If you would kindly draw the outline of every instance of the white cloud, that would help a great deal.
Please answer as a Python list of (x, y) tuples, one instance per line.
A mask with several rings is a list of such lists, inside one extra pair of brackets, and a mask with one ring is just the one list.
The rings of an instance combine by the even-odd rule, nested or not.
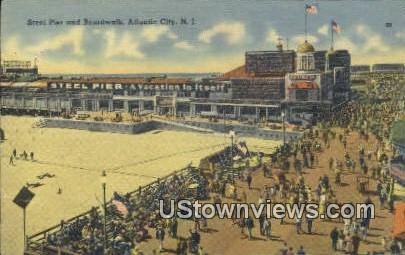
[(168, 26), (150, 26), (146, 27), (142, 30), (141, 35), (146, 41), (151, 42), (155, 42), (159, 40), (162, 36), (165, 36), (170, 39), (174, 40), (178, 38), (178, 36), (169, 29)]
[(329, 25), (327, 24), (322, 25), (320, 28), (319, 26), (318, 33), (322, 35), (327, 36), (329, 31)]
[(176, 42), (173, 46), (176, 48), (184, 50), (191, 50), (195, 48), (195, 47), (188, 42), (186, 41), (178, 41), (180, 42)]
[(117, 38), (116, 32), (111, 30), (105, 32), (104, 36), (106, 40), (106, 46), (104, 54), (106, 58), (110, 58), (116, 56), (124, 56), (137, 59), (142, 59), (146, 56), (139, 50), (139, 45), (131, 35), (129, 32), (124, 33), (121, 38)]
[(369, 52), (373, 51), (386, 52), (390, 50), (390, 47), (385, 43), (380, 35), (376, 34), (368, 37), (366, 42), (364, 45), (364, 51)]
[(359, 34), (357, 35), (365, 41), (360, 49), (365, 53), (370, 52), (386, 52), (390, 50), (390, 45), (386, 44), (381, 35), (377, 33), (367, 26), (362, 24), (356, 26), (356, 32)]
[(266, 41), (266, 42), (274, 44), (278, 44), (279, 37), (280, 39), (281, 37), (278, 32), (278, 31), (274, 29), (270, 29), (267, 34)]
[(72, 46), (72, 52), (74, 55), (81, 56), (85, 53), (83, 47), (82, 49), (82, 44), (84, 36), (84, 27), (76, 27), (65, 33), (60, 33), (52, 37), (45, 39), (34, 46), (28, 47), (28, 51), (29, 51), (35, 54), (39, 54), (43, 52), (57, 50), (63, 47), (68, 46)]
[(346, 36), (340, 36), (335, 40), (335, 44), (334, 48), (337, 49), (346, 49), (352, 52), (356, 52), (359, 50), (356, 44), (350, 39)]
[(366, 30), (368, 30), (366, 26), (362, 24), (360, 24), (356, 26), (356, 32), (360, 34), (362, 34), (366, 32)]
[(222, 22), (208, 29), (201, 32), (198, 37), (199, 40), (205, 43), (211, 43), (213, 37), (217, 36), (218, 35), (224, 35), (225, 37), (226, 42), (230, 45), (239, 43), (244, 37), (245, 35), (245, 26), (243, 23), (239, 22)]
[(22, 51), (21, 53), (22, 48), (21, 47), (19, 39), (17, 36), (11, 36), (13, 37), (9, 37), (4, 43), (4, 47), (2, 44), (2, 49), (3, 49), (1, 53), (3, 59), (15, 59), (26, 58), (26, 57)]

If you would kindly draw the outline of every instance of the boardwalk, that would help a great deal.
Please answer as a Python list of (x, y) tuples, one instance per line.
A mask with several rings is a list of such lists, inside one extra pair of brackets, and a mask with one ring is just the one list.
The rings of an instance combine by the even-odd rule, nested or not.
[[(272, 219), (272, 240), (266, 241), (259, 233), (258, 221), (256, 219), (253, 231), (254, 240), (249, 241), (246, 235), (242, 235), (239, 228), (232, 224), (231, 220), (212, 219), (208, 221), (209, 231), (201, 234), (201, 245), (207, 254), (277, 254), (285, 241), (296, 251), (302, 244), (308, 254), (333, 254), (329, 235), (333, 227), (343, 228), (343, 224), (336, 221), (323, 221), (318, 219), (313, 222), (313, 235), (305, 234), (297, 235), (294, 224), (291, 220), (287, 220), (285, 225), (280, 225), (279, 220)], [(389, 237), (392, 224), (392, 216), (387, 209), (380, 209), (377, 197), (372, 195), (371, 199), (376, 204), (376, 219), (372, 220), (367, 242), (360, 242), (360, 254), (364, 254), (368, 251), (382, 251), (381, 240), (383, 236)], [(306, 184), (311, 186), (313, 191), (320, 176), (327, 174), (333, 183), (333, 172), (329, 170), (328, 161), (330, 157), (335, 157), (342, 161), (344, 157), (344, 146), (336, 139), (331, 142), (331, 146), (319, 155), (319, 164), (312, 169), (306, 169), (304, 175)], [(364, 202), (366, 197), (360, 194), (356, 188), (355, 174), (345, 172), (342, 176), (343, 185), (339, 188), (332, 184), (332, 188), (336, 193), (338, 200), (342, 202)], [(248, 202), (257, 203), (260, 194), (259, 189), (263, 188), (265, 184), (270, 185), (275, 182), (273, 178), (264, 178), (262, 171), (256, 171), (253, 175), (253, 190), (247, 189), (246, 183), (237, 182), (239, 194), (244, 190), (247, 194)], [(360, 143), (365, 144), (367, 151), (373, 149), (375, 139), (370, 137), (369, 142), (361, 141), (356, 132), (351, 132), (347, 138), (347, 145), (348, 151), (353, 158), (357, 159), (357, 150)], [(154, 249), (158, 250), (158, 242), (154, 238), (139, 245), (139, 248), (147, 254), (151, 254)], [(193, 228), (193, 223), (189, 221), (180, 221), (179, 228), (179, 236), (188, 237), (188, 230)], [(176, 250), (177, 240), (167, 237), (165, 243), (166, 253), (171, 254)], [(377, 181), (371, 180), (370, 190), (375, 190)], [(289, 179), (297, 177), (293, 171), (286, 175)], [(377, 163), (373, 158), (369, 163), (370, 167)], [(342, 129), (337, 129), (337, 134), (341, 133)], [(150, 230), (153, 237), (156, 231)], [(302, 228), (306, 230), (305, 221)]]

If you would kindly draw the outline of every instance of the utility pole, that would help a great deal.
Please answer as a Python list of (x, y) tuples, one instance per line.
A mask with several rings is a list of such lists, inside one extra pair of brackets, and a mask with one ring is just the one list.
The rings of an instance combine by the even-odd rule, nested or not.
[(283, 110), (281, 114), (282, 119), (282, 123), (283, 139), (283, 147), (284, 149), (286, 144), (285, 129), (285, 113)]
[(101, 180), (103, 195), (103, 208), (104, 212), (103, 223), (103, 253), (106, 254), (107, 246), (107, 235), (106, 226), (107, 214), (106, 195), (106, 173), (104, 170), (102, 173)]

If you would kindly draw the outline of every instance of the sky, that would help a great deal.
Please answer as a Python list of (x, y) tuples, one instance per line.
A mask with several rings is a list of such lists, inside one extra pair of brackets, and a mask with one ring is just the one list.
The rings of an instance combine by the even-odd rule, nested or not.
[[(304, 41), (304, 4), (315, 4), (318, 10), (318, 14), (308, 16), (308, 41), (313, 44), (316, 50), (327, 50), (330, 46), (330, 24), (332, 19), (341, 26), (341, 33), (335, 35), (335, 49), (348, 49), (352, 55), (352, 64), (405, 63), (405, 0), (348, 0), (324, 1), (226, 0), (218, 1), (198, 0), (100, 0), (96, 1), (72, 0), (3, 0), (1, 12), (1, 54), (2, 60), (20, 59), (33, 61), (36, 57), (40, 73), (130, 73), (211, 72), (225, 72), (244, 64), (244, 53), (249, 50), (274, 50), (279, 38), (283, 39), (284, 48), (294, 49)], [(92, 21), (121, 19), (123, 25), (84, 25), (85, 18)], [(128, 24), (129, 20), (153, 20), (158, 24), (140, 25)], [(67, 24), (67, 21), (77, 21), (81, 24)], [(37, 21), (37, 25), (30, 24), (29, 20)], [(186, 20), (187, 24), (181, 24), (181, 18)], [(392, 23), (392, 27), (386, 27), (386, 23)], [(172, 20), (177, 23), (173, 24), (165, 20)]]

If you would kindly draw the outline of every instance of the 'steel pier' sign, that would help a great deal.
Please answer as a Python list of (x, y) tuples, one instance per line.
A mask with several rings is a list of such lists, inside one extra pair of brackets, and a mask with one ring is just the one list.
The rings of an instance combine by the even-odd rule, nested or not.
[(60, 82), (50, 82), (47, 87), (51, 89), (72, 90), (123, 90), (142, 91), (146, 90), (167, 91), (201, 91), (222, 92), (226, 92), (227, 88), (225, 84), (201, 84), (197, 83), (191, 84), (133, 84), (111, 83), (82, 83)]

